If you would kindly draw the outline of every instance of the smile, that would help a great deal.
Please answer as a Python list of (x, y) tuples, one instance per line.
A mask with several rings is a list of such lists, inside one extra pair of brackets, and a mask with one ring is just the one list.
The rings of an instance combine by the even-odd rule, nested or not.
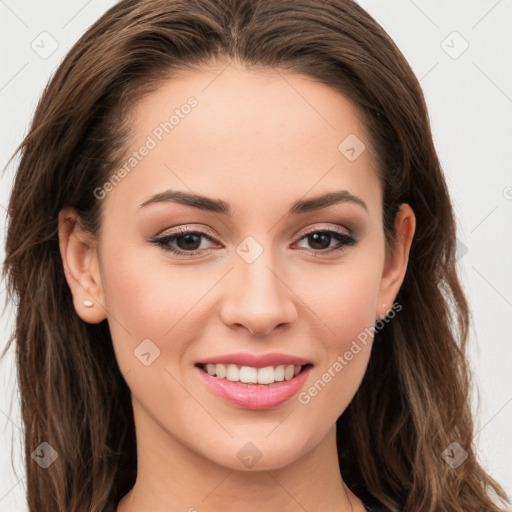
[(283, 404), (297, 394), (303, 388), (312, 368), (312, 364), (298, 365), (287, 365), (269, 366), (260, 368), (219, 363), (214, 364), (210, 365), (196, 364), (194, 370), (214, 396), (229, 404), (238, 408), (256, 410), (263, 410), (275, 408)]
[(307, 365), (284, 365), (270, 366), (259, 368), (248, 366), (241, 366), (234, 364), (226, 364), (218, 363), (214, 364), (198, 365), (202, 370), (212, 376), (232, 382), (240, 382), (250, 384), (271, 385), (279, 382), (288, 381), (299, 374)]

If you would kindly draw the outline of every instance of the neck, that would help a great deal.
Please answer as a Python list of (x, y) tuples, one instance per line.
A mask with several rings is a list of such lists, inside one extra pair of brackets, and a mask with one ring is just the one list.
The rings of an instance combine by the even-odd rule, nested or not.
[(136, 483), (132, 489), (119, 503), (117, 512), (142, 512), (146, 510), (172, 512), (212, 512), (220, 510), (224, 512), (234, 512), (242, 509), (246, 512), (258, 512), (269, 508), (286, 512), (302, 510), (322, 510), (326, 512), (363, 512), (364, 508), (361, 502), (344, 484), (338, 465), (335, 426), (333, 426), (319, 444), (289, 463), (280, 467), (257, 470), (258, 463), (252, 469), (243, 471), (220, 465), (191, 450), (158, 426), (134, 400), (134, 412), (137, 435), (137, 452), (138, 462)]

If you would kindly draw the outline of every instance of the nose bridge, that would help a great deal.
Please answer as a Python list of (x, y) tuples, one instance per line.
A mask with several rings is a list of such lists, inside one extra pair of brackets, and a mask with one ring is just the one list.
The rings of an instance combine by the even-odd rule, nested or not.
[(281, 271), (282, 266), (278, 263), (270, 246), (269, 237), (259, 237), (262, 243), (250, 235), (237, 246), (233, 272), (231, 272), (227, 295), (223, 310), (223, 319), (226, 324), (240, 324), (244, 326), (253, 334), (266, 334), (279, 325), (293, 322), (296, 317), (296, 311), (293, 299), (293, 293), (285, 286), (286, 278)]

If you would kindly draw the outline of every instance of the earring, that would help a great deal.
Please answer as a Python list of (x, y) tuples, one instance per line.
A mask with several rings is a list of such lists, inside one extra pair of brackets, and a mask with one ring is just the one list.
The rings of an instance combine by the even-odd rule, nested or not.
[(84, 306), (88, 308), (93, 307), (93, 305), (94, 305), (92, 301), (88, 300), (84, 300), (83, 303)]

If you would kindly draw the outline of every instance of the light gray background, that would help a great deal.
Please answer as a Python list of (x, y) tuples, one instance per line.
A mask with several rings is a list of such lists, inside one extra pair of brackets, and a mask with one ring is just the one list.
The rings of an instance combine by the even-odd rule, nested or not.
[[(512, 494), (512, 338), (509, 331), (512, 311), (512, 0), (449, 1), (435, 0), (361, 0), (360, 4), (384, 27), (405, 55), (421, 82), (428, 104), (436, 146), (450, 187), (459, 226), (459, 261), (462, 279), (470, 300), (474, 321), (470, 345), (470, 354), (475, 384), (479, 387), (480, 401), (475, 394), (477, 444), (482, 465)], [(79, 36), (114, 2), (105, 0), (32, 1), (0, 0), (0, 84), (1, 132), (0, 165), (2, 169), (24, 135), (41, 93), (50, 76)], [(0, 366), (0, 512), (18, 512), (27, 510), (24, 496), (25, 481), (21, 455), (21, 429), (15, 381), (13, 349)], [(0, 199), (1, 229), (5, 236), (5, 211), (17, 161), (1, 177)], [(41, 40), (43, 30), (59, 43), (53, 55), (43, 58), (30, 46)], [(10, 307), (0, 321), (0, 346), (4, 346), (13, 324), (13, 313)], [(0, 282), (0, 300), (5, 301), (5, 286)], [(11, 468), (11, 452), (18, 474)], [(51, 49), (51, 41), (46, 39), (45, 49)], [(2, 242), (1, 252), (2, 262), (5, 254)]]

